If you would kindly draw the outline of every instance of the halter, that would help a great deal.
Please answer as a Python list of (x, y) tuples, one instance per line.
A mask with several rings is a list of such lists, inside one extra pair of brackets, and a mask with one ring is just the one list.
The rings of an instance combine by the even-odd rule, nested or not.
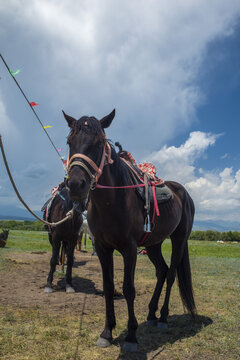
[[(78, 153), (74, 154), (69, 160), (69, 154), (68, 156), (67, 163), (67, 167), (68, 175), (70, 172), (72, 167), (75, 166), (79, 166), (83, 168), (87, 173), (89, 176), (91, 180), (91, 190), (95, 189), (95, 187), (102, 173), (104, 165), (108, 164), (112, 164), (114, 162), (111, 158), (111, 148), (108, 142), (105, 140), (102, 156), (99, 167), (98, 167), (94, 161), (84, 154)], [(80, 160), (73, 160), (77, 158), (78, 158), (82, 159), (88, 163), (95, 172), (94, 174), (92, 171), (87, 164)]]

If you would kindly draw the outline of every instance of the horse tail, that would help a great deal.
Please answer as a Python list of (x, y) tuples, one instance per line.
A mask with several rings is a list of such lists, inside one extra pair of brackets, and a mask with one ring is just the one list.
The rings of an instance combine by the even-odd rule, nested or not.
[(180, 294), (183, 304), (187, 309), (192, 316), (193, 317), (194, 317), (196, 313), (196, 309), (192, 285), (191, 273), (190, 262), (189, 257), (188, 246), (187, 242), (186, 242), (182, 259), (177, 268), (177, 272), (179, 288)]

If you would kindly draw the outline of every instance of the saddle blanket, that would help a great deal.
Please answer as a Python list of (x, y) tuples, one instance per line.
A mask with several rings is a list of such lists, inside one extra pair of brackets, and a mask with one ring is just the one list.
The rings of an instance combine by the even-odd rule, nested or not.
[(131, 153), (127, 151), (122, 151), (120, 155), (120, 157), (128, 161), (139, 169), (141, 173), (147, 173), (153, 181), (158, 182), (163, 182), (163, 180), (156, 176), (156, 167), (151, 163), (145, 163), (137, 164)]
[(45, 218), (47, 222), (49, 219), (48, 217), (50, 213), (50, 208), (51, 210), (52, 203), (55, 197), (58, 195), (63, 199), (61, 200), (65, 200), (65, 198), (61, 195), (61, 191), (65, 186), (64, 182), (63, 182), (58, 185), (59, 186), (54, 187), (51, 191), (51, 198), (48, 199), (45, 203), (41, 209), (42, 212), (44, 212)]
[[(131, 178), (134, 184), (138, 184), (139, 182), (143, 182), (144, 173), (148, 174), (152, 182), (154, 182), (156, 187), (155, 189), (156, 193), (156, 199), (158, 203), (164, 203), (172, 198), (172, 193), (170, 189), (166, 186), (163, 180), (156, 176), (156, 168), (153, 164), (149, 163), (137, 164), (131, 153), (126, 151), (121, 151), (120, 156), (124, 161), (128, 163)], [(145, 203), (146, 198), (145, 197), (145, 188), (136, 188), (137, 193), (142, 199)], [(153, 203), (153, 195), (152, 191), (149, 191), (149, 195), (150, 203)]]

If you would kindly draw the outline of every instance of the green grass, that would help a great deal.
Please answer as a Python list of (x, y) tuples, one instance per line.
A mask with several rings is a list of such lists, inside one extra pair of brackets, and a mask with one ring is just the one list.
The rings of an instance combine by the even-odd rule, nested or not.
[[(200, 256), (203, 257), (207, 257), (228, 258), (240, 258), (240, 243), (226, 243), (222, 244), (217, 242), (207, 241), (190, 240), (188, 241), (189, 247), (189, 253), (191, 258)], [(163, 242), (162, 249), (163, 253), (167, 255), (171, 254), (171, 241), (168, 239)]]
[(8, 251), (50, 251), (51, 247), (48, 240), (48, 236), (47, 232), (31, 231), (14, 230), (10, 230), (10, 231), (6, 246), (3, 250)]
[[(0, 358), (4, 360), (39, 360), (43, 359), (76, 360), (102, 360), (123, 359), (132, 360), (182, 359), (209, 360), (215, 359), (234, 360), (240, 358), (239, 345), (239, 268), (240, 244), (230, 243), (221, 244), (214, 242), (190, 240), (189, 245), (194, 291), (199, 316), (194, 324), (184, 313), (178, 292), (177, 281), (173, 287), (170, 303), (169, 329), (163, 333), (154, 328), (148, 328), (145, 323), (148, 305), (156, 282), (155, 271), (147, 256), (138, 256), (135, 280), (136, 290), (135, 310), (139, 326), (138, 330), (139, 350), (137, 354), (124, 354), (121, 350), (119, 343), (123, 342), (127, 323), (127, 312), (124, 300), (115, 301), (116, 308), (117, 326), (113, 333), (115, 341), (111, 348), (105, 349), (99, 349), (95, 345), (104, 325), (104, 305), (98, 309), (97, 304), (104, 300), (89, 293), (86, 298), (86, 307), (84, 311), (83, 323), (80, 322), (84, 295), (79, 293), (74, 294), (74, 300), (62, 293), (56, 294), (60, 297), (66, 296), (66, 305), (75, 301), (73, 312), (51, 312), (46, 301), (41, 307), (33, 305), (28, 307), (14, 306), (0, 301)], [(4, 271), (20, 270), (22, 265), (9, 263), (3, 259), (11, 252), (51, 251), (46, 232), (31, 232), (14, 230), (10, 232), (7, 248), (0, 249), (0, 276), (4, 276)], [(93, 264), (89, 262), (79, 268), (79, 276), (96, 281)], [(121, 258), (117, 256), (118, 264), (115, 278), (118, 291), (122, 284), (122, 270), (120, 266)], [(171, 240), (166, 240), (163, 245), (163, 252), (169, 262), (171, 251)], [(87, 252), (91, 253), (91, 242), (87, 241)], [(95, 308), (88, 308), (90, 300)], [(95, 257), (94, 267), (98, 263)]]
[[(48, 238), (47, 232), (33, 231), (11, 230), (8, 239), (6, 248), (0, 250), (3, 251), (51, 251), (51, 247), (49, 243)], [(203, 256), (225, 258), (240, 258), (240, 243), (226, 243), (222, 244), (217, 242), (207, 241), (189, 240), (189, 252), (191, 257), (198, 256)], [(162, 245), (163, 253), (169, 256), (171, 253), (171, 241), (167, 238)], [(90, 250), (92, 246), (90, 241), (88, 238), (87, 243), (87, 250), (91, 251)]]

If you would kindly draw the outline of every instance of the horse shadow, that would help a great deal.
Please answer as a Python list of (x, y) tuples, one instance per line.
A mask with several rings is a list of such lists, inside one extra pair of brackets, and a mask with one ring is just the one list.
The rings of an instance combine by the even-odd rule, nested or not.
[[(78, 276), (74, 276), (72, 280), (72, 284), (75, 291), (75, 293), (93, 294), (96, 295), (102, 296), (102, 292), (98, 289), (96, 288), (95, 283), (91, 280)], [(65, 291), (66, 283), (64, 275), (63, 277), (58, 280), (56, 286), (54, 287), (53, 285), (55, 291)]]
[(83, 261), (74, 261), (73, 268), (78, 268), (78, 267), (86, 265), (87, 262), (89, 262), (85, 260)]
[[(72, 284), (75, 291), (75, 293), (79, 293), (92, 294), (103, 297), (105, 292), (101, 289), (100, 289), (95, 286), (95, 282), (86, 278), (81, 277), (77, 276), (74, 276), (72, 280)], [(55, 286), (53, 286), (55, 291), (65, 291), (66, 285), (66, 281), (64, 276), (60, 278)], [(124, 298), (123, 294), (115, 289), (114, 292), (114, 300), (120, 300)]]
[(121, 351), (117, 359), (118, 360), (147, 360), (147, 355), (150, 353), (159, 349), (157, 353), (153, 355), (152, 360), (161, 358), (161, 352), (163, 351), (166, 344), (172, 344), (182, 339), (195, 336), (199, 332), (205, 327), (211, 325), (213, 322), (211, 318), (203, 316), (198, 315), (197, 314), (194, 321), (189, 315), (172, 315), (174, 316), (169, 316), (168, 320), (169, 328), (165, 330), (159, 330), (157, 327), (149, 326), (145, 322), (140, 324), (137, 331), (138, 341), (139, 342), (138, 349), (137, 353), (130, 353), (122, 351), (122, 345), (124, 341), (125, 336), (127, 335), (127, 331), (123, 331), (113, 342), (113, 345), (117, 345), (121, 347)]

